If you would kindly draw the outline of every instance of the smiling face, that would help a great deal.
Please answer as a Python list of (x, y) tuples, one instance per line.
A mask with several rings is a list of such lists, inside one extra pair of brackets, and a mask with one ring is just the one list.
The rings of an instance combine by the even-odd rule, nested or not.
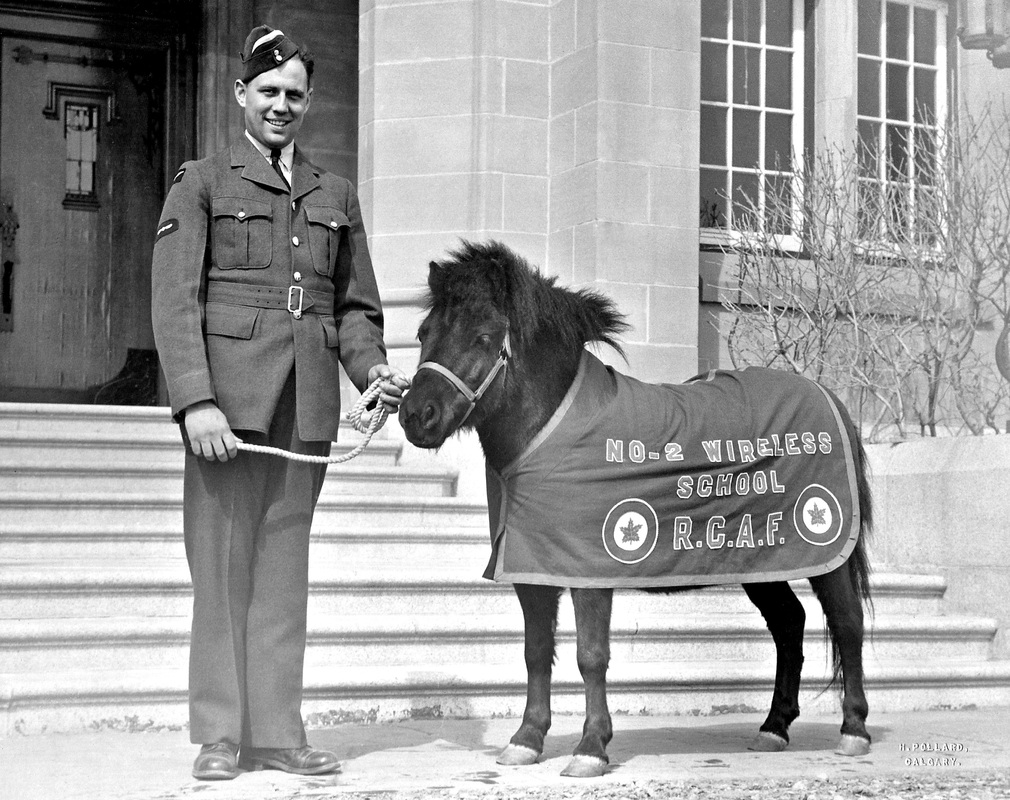
[(244, 111), (246, 129), (255, 139), (268, 148), (283, 148), (293, 140), (302, 123), (310, 104), (311, 92), (308, 73), (302, 60), (296, 56), (289, 59), (276, 68), (257, 75), (247, 83), (237, 80), (235, 86), (236, 99)]

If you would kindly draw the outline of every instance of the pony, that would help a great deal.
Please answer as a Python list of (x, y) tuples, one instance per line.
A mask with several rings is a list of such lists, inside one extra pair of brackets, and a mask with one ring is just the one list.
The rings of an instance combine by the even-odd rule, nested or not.
[[(426, 314), (418, 329), (421, 363), (399, 410), (399, 420), (409, 442), (420, 448), (436, 449), (459, 430), (475, 428), (488, 467), (500, 471), (515, 460), (546, 425), (571, 387), (587, 344), (604, 344), (624, 355), (618, 337), (629, 328), (613, 302), (597, 291), (559, 287), (556, 278), (545, 277), (505, 245), (494, 241), (476, 243), (463, 240), (447, 259), (429, 264)], [(855, 494), (858, 500), (858, 540), (840, 567), (808, 579), (826, 617), (833, 662), (832, 684), (841, 688), (843, 716), (838, 754), (855, 756), (869, 753), (870, 738), (865, 725), (868, 709), (863, 684), (862, 647), (864, 633), (863, 606), (871, 607), (865, 540), (871, 526), (871, 499), (864, 451), (855, 425), (839, 403), (841, 422), (856, 464)], [(577, 663), (585, 685), (586, 711), (583, 733), (563, 776), (592, 777), (603, 775), (609, 765), (606, 749), (613, 734), (606, 687), (613, 588), (570, 587), (577, 627)], [(559, 599), (564, 586), (513, 582), (524, 616), (527, 698), (521, 725), (498, 757), (499, 765), (524, 765), (538, 761), (551, 723), (550, 695)], [(777, 664), (771, 708), (750, 750), (782, 751), (789, 742), (788, 728), (798, 715), (805, 611), (787, 581), (742, 583), (747, 596), (762, 614), (775, 644)], [(674, 592), (684, 589), (659, 586), (646, 591)]]

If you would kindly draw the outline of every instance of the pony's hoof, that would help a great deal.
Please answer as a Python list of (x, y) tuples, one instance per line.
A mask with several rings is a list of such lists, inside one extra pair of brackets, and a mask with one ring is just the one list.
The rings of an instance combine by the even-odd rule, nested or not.
[(510, 744), (502, 750), (497, 759), (498, 765), (515, 766), (527, 766), (536, 763), (540, 755), (539, 751), (520, 745)]
[(748, 747), (748, 750), (762, 752), (782, 752), (788, 747), (788, 740), (776, 734), (761, 730)]
[(560, 774), (565, 777), (586, 778), (601, 777), (606, 771), (608, 763), (605, 759), (586, 755), (575, 755), (564, 770)]
[(843, 734), (838, 746), (835, 750), (836, 754), (848, 756), (863, 756), (869, 754), (870, 750), (870, 741), (863, 737), (847, 734)]

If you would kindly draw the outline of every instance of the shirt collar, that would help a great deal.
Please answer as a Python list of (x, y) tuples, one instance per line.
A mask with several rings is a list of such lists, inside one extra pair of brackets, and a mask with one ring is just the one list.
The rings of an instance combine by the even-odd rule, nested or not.
[[(292, 140), (285, 147), (281, 149), (280, 162), (286, 174), (290, 175), (293, 161), (294, 143)], [(246, 129), (245, 136), (269, 163), (270, 159), (270, 149), (257, 140)]]

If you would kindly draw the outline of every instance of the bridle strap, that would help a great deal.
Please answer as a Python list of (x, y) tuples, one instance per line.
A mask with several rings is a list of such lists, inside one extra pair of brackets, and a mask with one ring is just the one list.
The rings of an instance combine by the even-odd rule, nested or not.
[(453, 385), (469, 402), (469, 408), (457, 427), (462, 426), (499, 373), (504, 369), (507, 375), (507, 368), (512, 356), (509, 328), (506, 326), (503, 342), (496, 362), (476, 391), (471, 390), (463, 381), (450, 370), (437, 362), (431, 361), (422, 362), (417, 368), (418, 372), (424, 369), (432, 370), (449, 380)]
[(430, 361), (421, 363), (418, 367), (418, 371), (425, 369), (429, 369), (437, 372), (450, 381), (467, 399), (471, 404), (475, 404), (477, 397), (476, 393), (469, 389), (469, 387), (451, 371), (437, 362)]

